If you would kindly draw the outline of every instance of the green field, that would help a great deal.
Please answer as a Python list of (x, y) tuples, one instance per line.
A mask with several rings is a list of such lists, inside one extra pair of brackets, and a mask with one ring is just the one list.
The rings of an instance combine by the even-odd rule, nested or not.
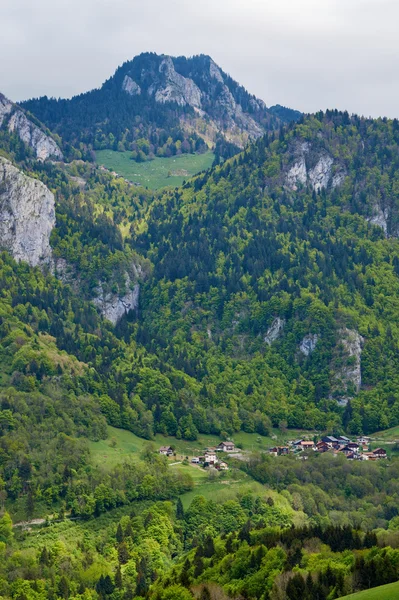
[(399, 441), (399, 426), (395, 427), (381, 431), (370, 434), (372, 440), (375, 444), (376, 441), (393, 442)]
[(198, 173), (211, 167), (214, 159), (214, 155), (211, 151), (203, 154), (184, 154), (167, 158), (155, 158), (154, 160), (141, 163), (138, 163), (130, 159), (131, 152), (120, 152), (109, 150), (101, 150), (96, 153), (96, 161), (98, 165), (101, 165), (134, 183), (137, 183), (151, 189), (158, 189), (167, 186), (180, 186), (186, 180)]
[[(116, 428), (109, 426), (108, 430), (109, 434), (107, 439), (96, 442), (89, 442), (93, 460), (96, 464), (111, 468), (127, 459), (137, 459), (145, 444), (153, 444), (156, 449), (163, 445), (169, 445), (174, 447), (176, 451), (176, 457), (170, 458), (170, 462), (181, 461), (186, 457), (190, 458), (201, 454), (206, 447), (215, 446), (220, 443), (221, 439), (215, 435), (200, 434), (196, 441), (179, 440), (174, 437), (156, 434), (154, 441), (145, 440), (126, 430)], [(266, 450), (277, 443), (281, 445), (292, 439), (303, 436), (311, 437), (312, 433), (299, 430), (290, 430), (283, 434), (277, 429), (273, 431), (273, 437), (264, 437), (254, 433), (237, 432), (232, 438), (237, 447), (247, 451)]]
[(374, 588), (346, 596), (339, 599), (340, 600), (395, 600), (399, 599), (399, 581), (394, 583)]

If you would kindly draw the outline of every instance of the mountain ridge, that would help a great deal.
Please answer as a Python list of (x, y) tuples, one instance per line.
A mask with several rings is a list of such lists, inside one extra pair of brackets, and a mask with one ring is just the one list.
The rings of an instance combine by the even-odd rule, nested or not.
[[(22, 101), (21, 106), (26, 107), (51, 129), (63, 137), (65, 142), (78, 146), (81, 142), (95, 150), (101, 148), (143, 150), (139, 140), (145, 139), (153, 146), (151, 150), (144, 149), (144, 158), (152, 153), (157, 156), (163, 156), (165, 152), (176, 153), (175, 144), (180, 142), (179, 149), (185, 152), (202, 151), (208, 144), (215, 145), (220, 136), (226, 143), (233, 143), (237, 150), (253, 139), (289, 120), (299, 118), (301, 113), (277, 106), (269, 110), (264, 102), (249, 93), (216, 65), (209, 56), (200, 55), (189, 58), (143, 53), (117, 68), (113, 76), (106, 80), (100, 87), (67, 100), (43, 98)], [(168, 137), (172, 137), (172, 141), (165, 145)]]

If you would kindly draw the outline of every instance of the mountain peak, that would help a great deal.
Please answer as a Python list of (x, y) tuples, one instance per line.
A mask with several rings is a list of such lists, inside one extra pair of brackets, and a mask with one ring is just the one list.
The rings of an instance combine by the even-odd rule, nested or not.
[(159, 138), (171, 138), (174, 142), (186, 142), (185, 147), (191, 152), (214, 147), (218, 140), (234, 145), (236, 151), (245, 146), (248, 141), (259, 138), (267, 131), (277, 128), (281, 123), (297, 118), (299, 114), (291, 114), (282, 109), (268, 109), (264, 101), (257, 98), (223, 71), (210, 56), (202, 54), (188, 57), (145, 52), (122, 64), (100, 88), (68, 100), (59, 100), (44, 98), (28, 101), (22, 104), (67, 142), (76, 146), (83, 144), (94, 149), (135, 150), (136, 140), (149, 140), (152, 155), (161, 157), (166, 150), (159, 147)]

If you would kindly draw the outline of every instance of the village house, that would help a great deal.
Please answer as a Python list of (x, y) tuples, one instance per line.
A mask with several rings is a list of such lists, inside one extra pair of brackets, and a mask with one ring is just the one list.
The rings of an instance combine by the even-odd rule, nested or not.
[(361, 455), (361, 460), (365, 461), (367, 460), (376, 461), (377, 459), (377, 457), (371, 452), (363, 452)]
[(174, 454), (174, 452), (171, 446), (161, 446), (158, 453), (166, 456), (170, 456)]
[(219, 444), (216, 449), (217, 451), (228, 452), (234, 452), (235, 450), (235, 444), (232, 442), (228, 441), (224, 441)]
[(300, 446), (303, 440), (301, 439), (297, 440), (296, 440), (291, 443), (291, 444), (294, 448), (295, 449), (301, 448), (300, 447)]
[(324, 453), (322, 452), (327, 452), (330, 448), (326, 442), (320, 441), (316, 444), (316, 450), (319, 452)]
[(383, 459), (387, 458), (387, 451), (381, 448), (378, 448), (374, 450), (373, 449), (372, 454), (378, 459)]
[(276, 456), (284, 455), (288, 455), (289, 453), (289, 447), (283, 446), (279, 447), (274, 447), (269, 449), (269, 454)]
[(358, 440), (356, 440), (359, 445), (366, 446), (370, 443), (370, 438), (366, 436), (361, 436), (356, 439)]
[(338, 439), (333, 436), (325, 436), (320, 440), (326, 443), (331, 448), (333, 448), (335, 446), (339, 446), (339, 442)]
[(204, 455), (204, 461), (205, 465), (209, 465), (212, 466), (218, 463), (218, 459), (215, 452), (206, 452)]
[(315, 446), (315, 445), (313, 441), (309, 441), (303, 440), (300, 445), (300, 448), (303, 450), (314, 450)]

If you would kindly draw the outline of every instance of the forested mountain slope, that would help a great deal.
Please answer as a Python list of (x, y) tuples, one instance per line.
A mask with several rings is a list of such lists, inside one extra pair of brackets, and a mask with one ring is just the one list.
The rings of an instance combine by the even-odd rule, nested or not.
[[(398, 121), (368, 120), (332, 111), (311, 116), (256, 141), (238, 156), (175, 189), (152, 194), (80, 160), (68, 163), (41, 161), (15, 130), (0, 128), (0, 220), (2, 227), (0, 266), (0, 592), (4, 598), (38, 600), (49, 598), (147, 598), (169, 600), (249, 598), (263, 600), (308, 598), (331, 599), (353, 590), (395, 581), (398, 577), (398, 459), (377, 462), (349, 461), (343, 456), (314, 454), (305, 461), (253, 453), (248, 463), (228, 461), (233, 477), (252, 485), (236, 494), (221, 475), (220, 498), (196, 497), (186, 511), (176, 497), (194, 488), (188, 465), (177, 471), (150, 445), (140, 455), (108, 469), (92, 460), (88, 442), (107, 438), (107, 423), (151, 440), (157, 432), (195, 441), (199, 431), (226, 438), (241, 430), (266, 434), (272, 426), (314, 428), (335, 432), (366, 433), (399, 424), (398, 338), (399, 306), (399, 125)], [(24, 517), (56, 515), (63, 522), (30, 533), (13, 529), (5, 508)], [(31, 260), (19, 227), (31, 213), (35, 217), (34, 238), (45, 249)], [(77, 521), (63, 523), (65, 513)]]
[[(201, 398), (193, 412), (197, 427), (232, 431), (238, 425), (249, 431), (263, 429), (261, 415), (267, 415), (275, 425), (286, 420), (289, 426), (331, 428), (343, 426), (353, 433), (371, 431), (398, 423), (398, 293), (399, 289), (398, 194), (398, 121), (366, 120), (343, 113), (331, 112), (308, 117), (276, 139), (265, 137), (219, 169), (196, 178), (181, 190), (169, 191), (150, 206), (146, 227), (135, 233), (130, 244), (154, 263), (153, 276), (145, 283), (138, 337), (149, 349), (201, 381)], [(206, 421), (195, 416), (205, 410), (209, 413)]]
[(60, 135), (66, 144), (67, 154), (70, 143), (84, 152), (88, 149), (132, 150), (137, 160), (145, 160), (152, 156), (170, 156), (179, 151), (186, 153), (204, 151), (208, 145), (217, 145), (217, 156), (227, 156), (235, 152), (249, 140), (260, 136), (265, 132), (300, 116), (299, 112), (278, 106), (268, 109), (263, 101), (252, 95), (219, 68), (209, 56), (200, 55), (189, 58), (143, 53), (119, 67), (113, 76), (99, 88), (68, 100), (43, 98), (26, 101), (22, 105), (34, 114), (51, 129)]

